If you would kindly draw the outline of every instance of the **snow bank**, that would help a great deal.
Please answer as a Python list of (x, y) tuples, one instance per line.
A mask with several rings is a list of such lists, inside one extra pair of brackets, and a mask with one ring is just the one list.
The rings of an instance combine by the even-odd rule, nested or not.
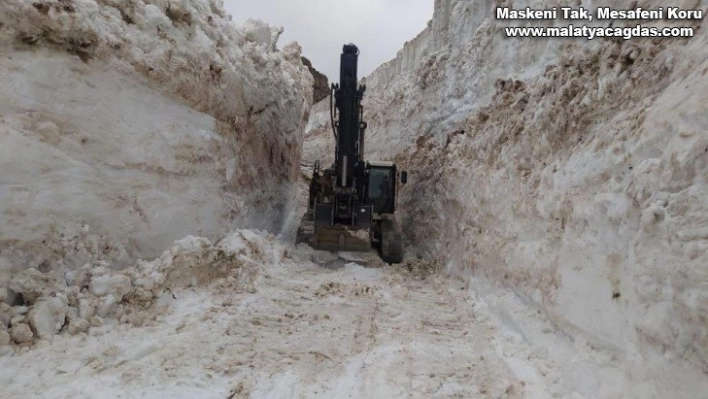
[(9, 345), (29, 345), (39, 340), (52, 340), (57, 333), (81, 334), (85, 332), (95, 335), (103, 334), (119, 322), (138, 326), (152, 324), (164, 310), (159, 301), (166, 295), (172, 296), (174, 291), (181, 288), (212, 285), (217, 291), (256, 293), (263, 265), (277, 262), (288, 255), (287, 249), (277, 242), (272, 234), (258, 231), (240, 230), (213, 244), (205, 238), (191, 236), (175, 242), (173, 246), (153, 262), (140, 261), (134, 266), (115, 272), (107, 262), (96, 262), (58, 276), (57, 271), (43, 273), (35, 269), (28, 269), (14, 276), (9, 284), (23, 302), (12, 306), (2, 303), (0, 307), (0, 348)]
[(323, 167), (328, 167), (334, 162), (335, 142), (331, 125), (330, 106), (330, 97), (328, 97), (313, 106), (311, 114), (305, 129), (305, 140), (307, 145), (303, 147), (303, 152), (302, 159), (305, 164), (310, 165), (319, 160)]
[[(449, 271), (464, 277), (483, 275), (509, 288), (542, 311), (571, 336), (583, 336), (589, 345), (613, 352), (626, 371), (624, 393), (632, 387), (673, 397), (694, 397), (706, 389), (708, 366), (706, 315), (708, 308), (708, 257), (705, 226), (708, 221), (707, 181), (708, 121), (706, 114), (708, 37), (704, 21), (680, 23), (701, 28), (691, 40), (541, 40), (504, 38), (502, 28), (508, 24), (491, 19), (494, 1), (444, 0), (437, 2), (432, 24), (390, 61), (366, 78), (365, 114), (369, 123), (367, 149), (369, 159), (392, 159), (413, 173), (401, 192), (399, 217), (415, 250), (446, 265)], [(580, 2), (586, 7), (630, 7), (629, 2)], [(509, 1), (503, 3), (512, 7), (539, 6), (539, 2)], [(687, 1), (682, 7), (705, 7), (701, 1)], [(642, 2), (643, 9), (661, 5), (653, 0)], [(543, 2), (546, 8), (561, 2)]]
[[(293, 180), (298, 177), (302, 133), (311, 105), (312, 77), (300, 59), (300, 47), (294, 43), (278, 51), (275, 44), (281, 31), (256, 20), (237, 28), (224, 13), (221, 0), (64, 0), (0, 1), (0, 164), (0, 275), (29, 268), (44, 270), (73, 268), (88, 262), (105, 260), (116, 266), (129, 266), (139, 257), (156, 257), (174, 240), (194, 233), (214, 240), (236, 227), (278, 229)], [(7, 286), (2, 276), (0, 287)]]

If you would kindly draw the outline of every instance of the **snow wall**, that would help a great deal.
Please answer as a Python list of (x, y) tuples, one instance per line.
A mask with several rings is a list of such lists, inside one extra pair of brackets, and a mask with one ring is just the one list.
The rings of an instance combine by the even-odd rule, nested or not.
[[(396, 58), (366, 77), (365, 118), (368, 122), (367, 159), (394, 160), (411, 174), (401, 193), (399, 217), (412, 250), (446, 264), (448, 271), (464, 278), (486, 279), (510, 289), (548, 315), (571, 336), (581, 334), (596, 347), (614, 352), (617, 360), (625, 365), (628, 386), (637, 394), (647, 384), (672, 397), (682, 390), (689, 397), (695, 397), (695, 387), (708, 381), (708, 188), (708, 33), (704, 21), (663, 22), (663, 26), (691, 26), (698, 29), (693, 39), (563, 40), (505, 38), (503, 26), (535, 24), (528, 22), (510, 23), (493, 19), (494, 5), (538, 8), (566, 5), (556, 1), (516, 1), (436, 0), (434, 19), (422, 33), (403, 47)], [(324, 101), (316, 106), (306, 135), (314, 144), (305, 159), (325, 158), (330, 135)], [(591, 10), (602, 5), (628, 9), (637, 6), (645, 9), (665, 4), (657, 1), (578, 1)], [(680, 1), (682, 8), (705, 8), (705, 1)], [(689, 371), (674, 374), (675, 366)]]
[(76, 268), (90, 261), (106, 261), (117, 267), (133, 265), (137, 257), (156, 258), (177, 239), (193, 234), (215, 239), (236, 228), (278, 229), (293, 192), (292, 183), (298, 176), (302, 134), (312, 103), (312, 77), (300, 59), (300, 48), (295, 42), (277, 51), (276, 44), (280, 32), (257, 20), (238, 28), (224, 12), (222, 0), (3, 0), (0, 4), (0, 180), (0, 288), (9, 280), (9, 272), (33, 267), (44, 271)]

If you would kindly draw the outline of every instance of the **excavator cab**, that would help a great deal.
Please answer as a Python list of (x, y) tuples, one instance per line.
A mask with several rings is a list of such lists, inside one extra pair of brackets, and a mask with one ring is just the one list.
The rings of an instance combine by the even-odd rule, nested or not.
[(394, 164), (382, 162), (369, 162), (367, 170), (367, 175), (368, 179), (366, 187), (365, 199), (365, 203), (373, 206), (373, 211), (374, 215), (387, 214), (392, 214), (395, 212), (396, 184), (396, 168)]

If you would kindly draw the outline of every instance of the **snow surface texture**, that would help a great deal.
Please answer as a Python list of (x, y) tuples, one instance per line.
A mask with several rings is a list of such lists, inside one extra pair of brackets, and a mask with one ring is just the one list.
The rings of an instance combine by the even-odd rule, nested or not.
[[(53, 276), (32, 271), (15, 279), (33, 294), (44, 289), (44, 295), (30, 306), (30, 315), (45, 301), (56, 303), (41, 310), (43, 317), (16, 320), (11, 330), (13, 345), (0, 344), (0, 353), (15, 355), (0, 357), (0, 384), (6, 398), (87, 396), (173, 398), (250, 398), (447, 397), (522, 398), (575, 397), (558, 390), (562, 367), (550, 360), (546, 349), (529, 345), (516, 333), (503, 328), (493, 312), (494, 303), (471, 297), (461, 281), (444, 278), (430, 262), (412, 261), (393, 267), (384, 266), (375, 254), (348, 254), (349, 261), (335, 255), (279, 242), (272, 234), (242, 229), (213, 244), (203, 238), (189, 237), (179, 241), (158, 259), (120, 272), (110, 272), (105, 265), (96, 265), (65, 274), (64, 286), (58, 287)], [(55, 322), (65, 313), (67, 322), (57, 336)], [(41, 339), (31, 335), (41, 327), (52, 333)], [(573, 365), (585, 367), (587, 362), (575, 358)], [(28, 309), (13, 308), (13, 313), (26, 314)], [(9, 339), (0, 327), (0, 339)]]
[(0, 188), (0, 287), (6, 287), (9, 270), (17, 271), (30, 267), (46, 270), (71, 269), (88, 262), (105, 260), (118, 267), (130, 266), (138, 257), (154, 258), (173, 241), (192, 233), (215, 239), (238, 226), (278, 230), (291, 197), (293, 180), (298, 178), (302, 133), (311, 107), (312, 77), (300, 61), (300, 47), (293, 43), (279, 51), (275, 48), (280, 31), (255, 20), (236, 28), (224, 13), (221, 0), (99, 0), (3, 0), (0, 4)]
[[(368, 126), (367, 159), (393, 160), (413, 174), (401, 192), (399, 216), (414, 251), (447, 265), (447, 270), (465, 278), (483, 277), (508, 288), (547, 316), (564, 332), (598, 350), (606, 351), (624, 374), (604, 387), (603, 397), (700, 397), (708, 390), (708, 238), (705, 227), (708, 223), (708, 112), (708, 35), (704, 21), (676, 23), (701, 28), (691, 40), (542, 40), (505, 38), (501, 29), (509, 24), (489, 18), (495, 5), (549, 7), (561, 2), (439, 0), (430, 26), (401, 50), (397, 57), (364, 79), (367, 89), (364, 106)], [(327, 156), (325, 115), (312, 115), (307, 137), (313, 141), (308, 160)], [(585, 7), (631, 8), (630, 2), (580, 2)], [(583, 394), (596, 395), (585, 379), (568, 379)], [(680, 2), (683, 8), (705, 7), (704, 1), (692, 0)], [(634, 4), (645, 9), (662, 5), (654, 0)], [(315, 107), (318, 113), (328, 113), (322, 102)]]

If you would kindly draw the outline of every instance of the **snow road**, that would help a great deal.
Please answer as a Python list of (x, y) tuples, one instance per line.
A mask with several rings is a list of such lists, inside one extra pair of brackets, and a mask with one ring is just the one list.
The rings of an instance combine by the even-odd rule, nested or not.
[(52, 344), (46, 344), (18, 356), (0, 358), (0, 383), (7, 398), (34, 396), (49, 397), (214, 397), (352, 397), (461, 396), (518, 397), (524, 390), (491, 343), (496, 329), (489, 324), (476, 321), (473, 299), (463, 290), (437, 279), (433, 282), (416, 279), (413, 274), (390, 268), (367, 268), (352, 262), (343, 266), (330, 263), (328, 267), (285, 258), (282, 263), (262, 269), (257, 293), (239, 293), (222, 290), (186, 289), (176, 291), (163, 302), (164, 315), (157, 315), (155, 326), (136, 328), (119, 325), (82, 336), (57, 336)]
[[(555, 355), (552, 360), (544, 347), (530, 343), (529, 336), (548, 334), (551, 330), (526, 308), (520, 306), (536, 324), (521, 325), (510, 315), (496, 312), (494, 306), (475, 298), (465, 282), (443, 276), (433, 265), (417, 260), (392, 267), (383, 265), (374, 254), (330, 254), (279, 242), (271, 235), (263, 235), (268, 245), (261, 245), (260, 252), (276, 254), (277, 261), (258, 268), (252, 289), (240, 290), (217, 279), (208, 286), (168, 290), (151, 308), (153, 319), (141, 328), (108, 320), (104, 326), (93, 326), (86, 335), (57, 335), (51, 343), (42, 340), (35, 348), (21, 348), (19, 355), (0, 357), (0, 380), (4, 398), (122, 397), (127, 398), (251, 398), (468, 397), (512, 398), (585, 397), (561, 382), (561, 368), (572, 365), (571, 373), (582, 373), (585, 385), (600, 375), (591, 349), (563, 343), (563, 337), (548, 335)], [(601, 387), (590, 383), (586, 395), (608, 397)], [(605, 389), (620, 388), (609, 378)], [(504, 298), (485, 294), (485, 298)]]

